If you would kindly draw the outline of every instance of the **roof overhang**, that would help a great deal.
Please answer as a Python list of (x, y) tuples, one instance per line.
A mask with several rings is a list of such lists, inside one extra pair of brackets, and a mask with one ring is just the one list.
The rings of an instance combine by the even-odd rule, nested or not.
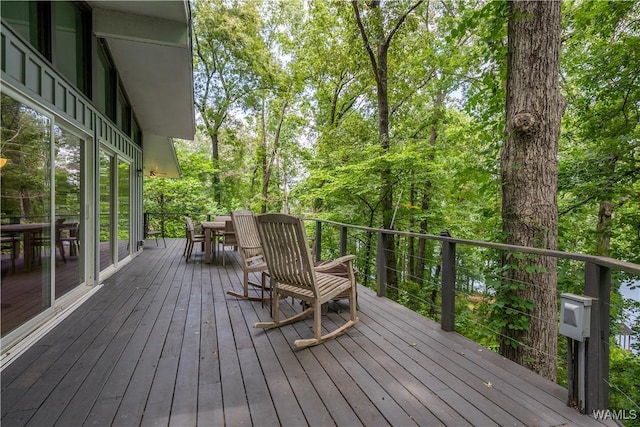
[(151, 148), (144, 148), (144, 162), (143, 171), (146, 176), (151, 176), (171, 178), (179, 178), (181, 175), (181, 171), (174, 148), (173, 142), (169, 138), (148, 134), (145, 137), (145, 147)]
[(159, 176), (180, 177), (180, 170), (171, 138), (193, 140), (195, 131), (190, 16), (188, 1), (89, 1), (93, 9), (93, 30), (95, 35), (106, 42), (125, 90), (143, 134), (144, 173), (155, 171)]

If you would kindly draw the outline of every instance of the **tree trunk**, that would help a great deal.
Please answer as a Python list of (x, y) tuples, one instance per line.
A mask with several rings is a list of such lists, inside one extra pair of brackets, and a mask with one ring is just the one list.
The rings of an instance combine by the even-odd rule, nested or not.
[[(409, 256), (408, 265), (408, 269), (411, 280), (417, 281), (418, 271), (417, 272), (416, 261), (417, 256), (416, 252), (415, 237), (408, 237), (408, 250)], [(412, 183), (410, 186), (410, 203), (409, 201), (411, 207), (415, 206), (416, 198), (416, 189), (413, 183), (414, 177), (414, 171), (411, 171), (411, 179)], [(412, 212), (409, 218), (409, 229), (412, 233), (416, 231), (415, 226), (416, 223), (415, 216)]]
[[(378, 66), (377, 70), (378, 78), (377, 91), (379, 131), (379, 142), (384, 152), (388, 152), (389, 148), (389, 110), (388, 99), (387, 48), (386, 44), (378, 45)], [(383, 238), (386, 262), (387, 292), (387, 296), (392, 299), (396, 299), (398, 294), (398, 289), (396, 261), (395, 242), (394, 235), (390, 234), (383, 234)], [(383, 229), (392, 229), (393, 207), (393, 177), (390, 167), (385, 163), (381, 172), (382, 190), (381, 199), (383, 222)]]
[(264, 99), (262, 100), (261, 117), (261, 131), (260, 160), (262, 172), (261, 202), (260, 213), (267, 213), (268, 183), (269, 179), (268, 174), (267, 149), (266, 122), (266, 108)]
[(263, 101), (262, 126), (264, 154), (262, 158), (263, 174), (262, 197), (262, 207), (261, 212), (265, 213), (267, 209), (269, 194), (270, 179), (272, 174), (274, 165), (277, 159), (281, 132), (288, 104), (288, 100), (283, 100), (277, 125), (272, 144), (271, 154), (267, 161), (267, 148), (266, 125), (266, 109)]
[[(438, 92), (435, 102), (434, 109), (433, 122), (431, 126), (429, 143), (432, 151), (427, 155), (427, 159), (432, 163), (434, 162), (435, 158), (434, 154), (438, 135), (438, 126), (440, 118), (440, 111), (444, 103), (445, 94), (442, 90)], [(426, 239), (421, 239), (418, 252), (419, 267), (419, 272), (418, 276), (422, 284), (424, 282), (425, 266), (427, 256), (426, 251)], [(424, 184), (421, 206), (421, 212), (426, 212), (430, 209), (430, 205), (432, 189), (432, 182), (428, 178)], [(425, 234), (429, 233), (428, 226), (428, 221), (424, 218), (420, 223), (420, 233)]]
[(212, 185), (214, 193), (214, 199), (219, 206), (222, 204), (221, 201), (220, 174), (219, 149), (219, 125), (215, 124), (211, 132), (212, 158), (213, 173), (212, 176)]
[[(388, 80), (388, 49), (395, 34), (404, 22), (407, 16), (421, 4), (423, 0), (419, 0), (400, 16), (392, 30), (387, 35), (385, 32), (380, 0), (373, 0), (368, 4), (375, 16), (373, 27), (376, 52), (374, 53), (361, 18), (357, 0), (352, 0), (352, 5), (359, 30), (370, 60), (376, 83), (378, 108), (379, 142), (384, 154), (388, 152), (390, 144), (389, 127)], [(383, 223), (383, 229), (391, 229), (393, 217), (393, 179), (391, 168), (385, 163), (381, 170), (381, 200)], [(398, 288), (394, 234), (383, 234), (383, 242), (385, 254), (388, 291), (387, 296), (392, 299), (396, 299), (398, 292)]]
[(599, 205), (599, 212), (598, 221), (596, 229), (596, 255), (605, 256), (609, 256), (611, 235), (611, 225), (613, 210), (612, 201), (601, 201)]
[[(557, 249), (558, 220), (557, 205), (558, 145), (560, 122), (564, 107), (559, 90), (560, 1), (511, 1), (508, 28), (508, 53), (506, 116), (506, 140), (501, 155), (502, 189), (502, 221), (506, 243), (552, 249)], [(532, 257), (521, 259), (515, 257), (505, 279), (506, 285), (523, 284), (517, 291), (503, 291), (502, 296), (533, 302), (533, 308), (513, 307), (521, 312), (506, 317), (500, 340), (500, 351), (505, 356), (552, 380), (556, 378), (557, 329), (556, 320), (557, 316), (556, 295), (557, 282), (556, 259), (551, 257)]]

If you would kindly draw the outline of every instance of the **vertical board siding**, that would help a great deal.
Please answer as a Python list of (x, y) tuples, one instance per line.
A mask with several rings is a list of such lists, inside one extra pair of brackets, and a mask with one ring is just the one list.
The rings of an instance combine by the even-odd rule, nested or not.
[(17, 82), (23, 85), (25, 84), (25, 53), (14, 43), (10, 40), (8, 44), (8, 48), (6, 51), (7, 73)]
[[(81, 128), (91, 135), (96, 135), (101, 138), (113, 149), (117, 152), (131, 158), (131, 150), (136, 148), (135, 143), (114, 126), (104, 115), (93, 107), (88, 99), (61, 76), (29, 46), (25, 44), (8, 28), (2, 25), (3, 55), (4, 60), (2, 79), (12, 83), (18, 90), (27, 94), (34, 94), (37, 101), (47, 108), (58, 113), (65, 119)], [(98, 130), (90, 118), (94, 113), (99, 119)], [(8, 44), (9, 49), (3, 49)]]

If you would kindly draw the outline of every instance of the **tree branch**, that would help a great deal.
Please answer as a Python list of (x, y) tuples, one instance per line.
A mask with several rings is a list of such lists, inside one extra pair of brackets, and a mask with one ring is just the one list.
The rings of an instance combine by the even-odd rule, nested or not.
[(362, 22), (359, 9), (357, 4), (357, 0), (352, 0), (352, 4), (357, 24), (366, 49), (368, 54), (373, 68), (375, 78), (378, 85), (379, 83), (379, 76), (377, 70), (377, 63), (375, 55), (371, 47), (367, 36), (366, 31)]
[(271, 151), (271, 155), (266, 173), (265, 174), (265, 180), (268, 186), (274, 163), (276, 158), (279, 145), (279, 142), (282, 125), (284, 121), (285, 116), (288, 105), (288, 99), (285, 99), (281, 108), (280, 115), (274, 137), (274, 143)]
[(558, 216), (561, 216), (570, 212), (586, 204), (590, 201), (596, 198), (596, 195), (593, 195), (582, 201), (578, 203), (577, 203), (570, 207), (558, 213)]
[(421, 4), (423, 3), (423, 0), (419, 0), (404, 13), (400, 18), (393, 29), (391, 31), (385, 41), (385, 45), (388, 47), (393, 37), (403, 23), (406, 19), (409, 14)]
[(411, 94), (401, 99), (390, 108), (390, 116), (393, 116), (397, 111), (404, 103), (406, 101), (410, 98), (414, 96), (417, 91), (427, 85), (435, 73), (434, 69), (419, 85), (412, 90)]
[[(632, 176), (640, 172), (640, 168), (636, 168), (628, 171), (616, 178), (610, 179), (605, 182), (603, 188), (610, 188), (610, 186), (621, 180), (621, 178)], [(575, 209), (584, 205), (599, 196), (599, 193), (591, 196), (586, 199), (581, 201), (566, 209), (558, 214), (560, 216), (570, 212)], [(628, 199), (626, 195), (621, 201), (618, 206), (622, 206)]]

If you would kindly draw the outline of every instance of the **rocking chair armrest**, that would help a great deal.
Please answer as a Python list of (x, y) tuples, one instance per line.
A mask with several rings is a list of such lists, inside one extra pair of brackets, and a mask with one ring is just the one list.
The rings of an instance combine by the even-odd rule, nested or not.
[(350, 265), (355, 258), (356, 260), (356, 255), (347, 255), (324, 263), (315, 267), (315, 270), (321, 272), (325, 270), (328, 270), (337, 266), (344, 263), (348, 263)]
[(255, 255), (257, 256), (253, 256), (246, 259), (246, 263), (249, 264), (252, 262), (259, 261), (264, 261), (264, 259), (263, 255)]

